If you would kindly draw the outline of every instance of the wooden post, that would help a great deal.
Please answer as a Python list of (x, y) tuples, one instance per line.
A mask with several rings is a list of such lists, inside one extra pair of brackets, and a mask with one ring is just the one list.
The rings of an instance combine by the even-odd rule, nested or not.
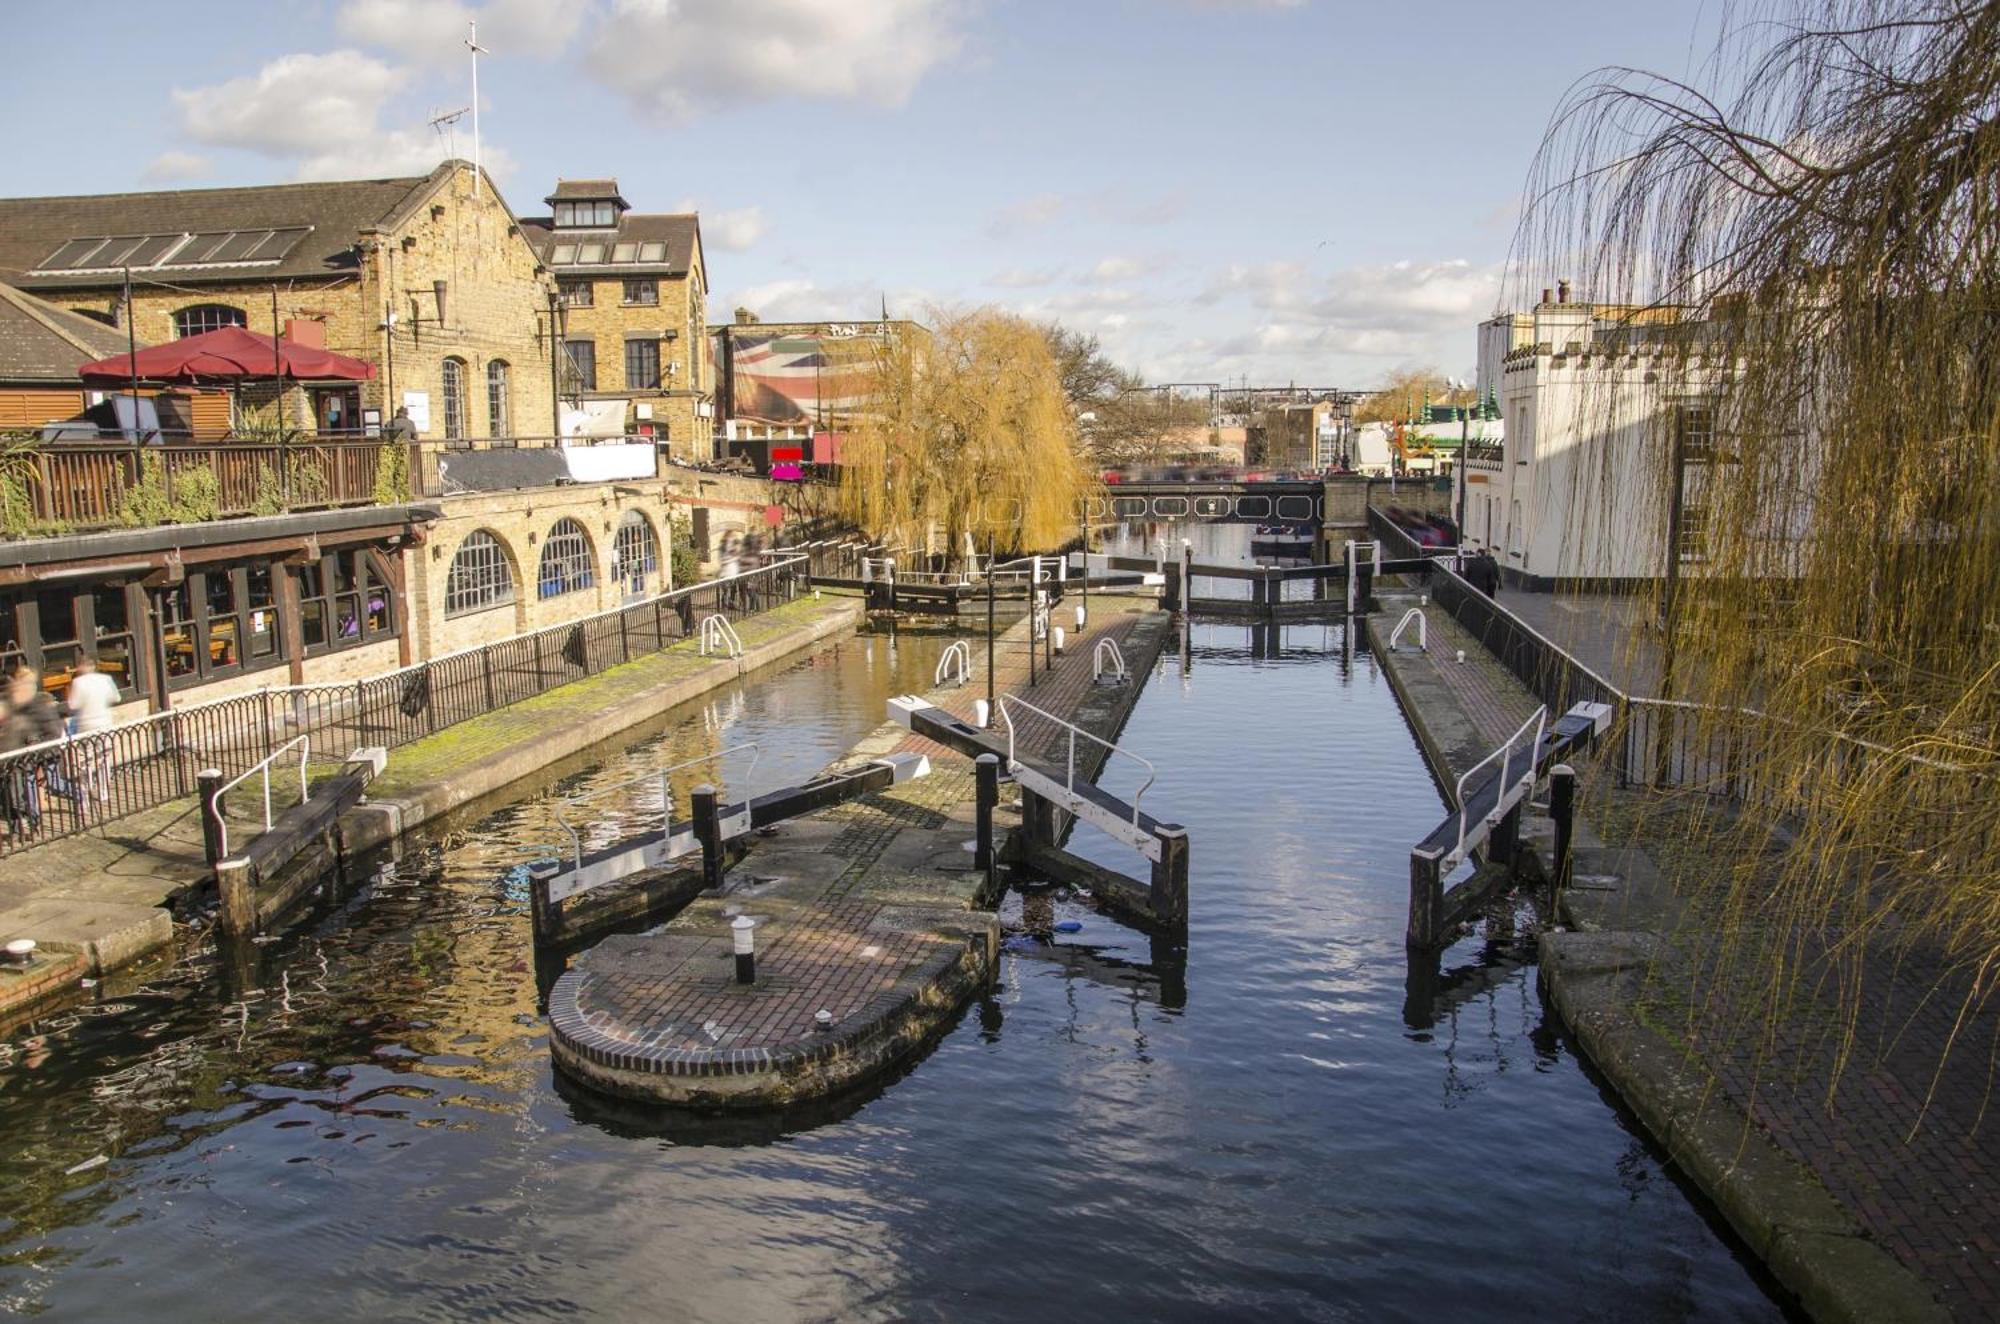
[(1181, 562), (1180, 591), (1180, 605), (1183, 612), (1191, 612), (1192, 603), (1193, 553), (1191, 542), (1184, 539)]
[(197, 773), (197, 792), (202, 823), (205, 858), (212, 867), (220, 863), (223, 856), (224, 829), (220, 810), (216, 802), (216, 795), (226, 779), (219, 769), (203, 769)]
[(989, 886), (993, 881), (995, 872), (994, 847), (994, 815), (999, 797), (1000, 758), (993, 753), (984, 753), (975, 758), (976, 802), (975, 868), (984, 872)]
[(1437, 947), (1442, 897), (1439, 859), (1412, 852), (1410, 864), (1410, 900), (1406, 936), (1406, 946), (1428, 951)]
[(713, 784), (704, 783), (694, 788), (691, 794), (695, 836), (701, 845), (704, 888), (710, 891), (719, 891), (723, 884), (724, 857), (721, 833), (719, 792)]
[(1053, 803), (1024, 789), (1022, 793), (1022, 811), (1023, 827), (1030, 844), (1053, 847), (1057, 844), (1055, 823), (1056, 809)]
[(1576, 779), (1574, 768), (1567, 764), (1557, 764), (1550, 771), (1550, 808), (1554, 826), (1554, 865), (1551, 893), (1552, 902), (1557, 902), (1569, 882), (1572, 865)]
[(555, 944), (560, 937), (561, 919), (561, 903), (551, 900), (551, 884), (559, 869), (545, 862), (539, 862), (529, 866), (532, 935), (534, 945), (538, 947)]
[(1363, 559), (1357, 557), (1353, 572), (1358, 576), (1356, 598), (1358, 610), (1363, 613), (1373, 612), (1375, 606), (1373, 595), (1373, 558)]
[(1165, 565), (1163, 572), (1164, 583), (1162, 591), (1162, 609), (1171, 613), (1179, 613), (1182, 609), (1182, 590), (1180, 565), (1170, 563)]
[(1489, 836), (1486, 849), (1487, 858), (1491, 862), (1505, 864), (1512, 870), (1518, 869), (1520, 851), (1519, 844), (1519, 834), (1522, 804), (1518, 803), (1502, 817)]
[(1187, 927), (1189, 876), (1188, 835), (1185, 828), (1176, 824), (1162, 824), (1155, 835), (1162, 848), (1161, 860), (1153, 863), (1149, 898), (1154, 918), (1161, 924), (1183, 933)]
[(253, 872), (250, 860), (238, 857), (217, 863), (215, 870), (220, 905), (219, 922), (223, 932), (233, 938), (250, 938), (256, 936), (259, 928)]

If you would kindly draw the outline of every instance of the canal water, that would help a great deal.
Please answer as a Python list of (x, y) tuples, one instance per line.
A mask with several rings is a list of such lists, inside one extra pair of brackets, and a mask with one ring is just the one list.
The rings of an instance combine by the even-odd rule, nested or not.
[[(1123, 738), (1160, 768), (1145, 807), (1192, 828), (1192, 919), (1185, 959), (1058, 892), (1010, 899), (1001, 984), (898, 1081), (808, 1113), (740, 1120), (687, 1119), (605, 1104), (552, 1078), (514, 867), (559, 838), (556, 796), (586, 795), (577, 817), (642, 822), (659, 811), (656, 789), (616, 786), (646, 768), (757, 741), (724, 764), (732, 785), (770, 785), (814, 771), (879, 720), (886, 695), (926, 687), (948, 631), (855, 638), (682, 711), (646, 747), (431, 838), (241, 974), (197, 953), (176, 972), (0, 1049), (0, 1309), (58, 1319), (978, 1319), (1761, 1319), (1778, 1315), (1757, 1278), (1581, 1067), (1536, 994), (1525, 945), (1468, 939), (1436, 965), (1410, 966), (1401, 943), (1409, 843), (1436, 822), (1441, 803), (1388, 686), (1366, 654), (1348, 660), (1337, 623), (1290, 623), (1253, 644), (1247, 625), (1197, 622), (1152, 676)], [(1078, 834), (1073, 847), (1113, 867), (1133, 867), (1115, 846)]]

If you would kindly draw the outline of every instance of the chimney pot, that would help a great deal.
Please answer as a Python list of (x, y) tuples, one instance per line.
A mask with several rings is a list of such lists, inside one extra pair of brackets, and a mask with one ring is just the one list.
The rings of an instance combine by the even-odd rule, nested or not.
[(1553, 302), (1553, 291), (1545, 286), (1541, 292), (1541, 303), (1548, 304)]
[(1568, 304), (1570, 300), (1571, 287), (1569, 279), (1561, 279), (1558, 284), (1558, 302), (1562, 304)]

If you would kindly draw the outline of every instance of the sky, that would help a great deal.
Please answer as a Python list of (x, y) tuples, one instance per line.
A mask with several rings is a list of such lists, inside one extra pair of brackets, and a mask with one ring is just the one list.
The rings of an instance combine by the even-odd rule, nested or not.
[(448, 153), (473, 155), (469, 114), (444, 137), (428, 121), (472, 103), (466, 20), (478, 19), (481, 153), (514, 211), (533, 216), (558, 177), (613, 176), (638, 211), (700, 210), (715, 322), (744, 305), (766, 320), (857, 319), (992, 304), (1097, 335), (1115, 358), (1154, 381), (1367, 387), (1410, 365), (1470, 376), (1477, 322), (1496, 310), (1531, 159), (1566, 88), (1605, 65), (1688, 76), (1711, 50), (1712, 0), (1526, 0), (420, 0), (115, 0), (95, 5), (13, 0), (14, 63), (0, 95), (9, 140), (0, 195), (67, 194), (423, 173)]

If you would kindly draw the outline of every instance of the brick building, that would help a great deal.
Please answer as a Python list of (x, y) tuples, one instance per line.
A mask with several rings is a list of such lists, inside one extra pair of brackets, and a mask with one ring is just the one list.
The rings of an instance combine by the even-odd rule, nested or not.
[[(552, 304), (554, 288), (525, 232), (491, 182), (465, 161), (445, 161), (428, 175), (389, 179), (82, 196), (0, 199), (0, 278), (44, 300), (123, 329), (127, 318), (125, 279), (131, 273), (131, 324), (140, 342), (158, 343), (233, 323), (366, 360), (378, 369), (373, 382), (290, 390), (284, 422), (301, 430), (360, 431), (371, 409), (385, 419), (406, 405), (426, 436), (454, 438), (554, 434)], [(270, 392), (242, 391), (245, 403), (269, 405)]]
[(566, 434), (650, 436), (681, 460), (704, 461), (713, 458), (714, 366), (709, 351), (705, 307), (708, 283), (697, 215), (636, 213), (619, 193), (616, 179), (561, 180), (546, 199), (551, 215), (524, 219), (523, 229), (560, 286), (562, 312), (561, 336), (567, 352), (563, 389)]

